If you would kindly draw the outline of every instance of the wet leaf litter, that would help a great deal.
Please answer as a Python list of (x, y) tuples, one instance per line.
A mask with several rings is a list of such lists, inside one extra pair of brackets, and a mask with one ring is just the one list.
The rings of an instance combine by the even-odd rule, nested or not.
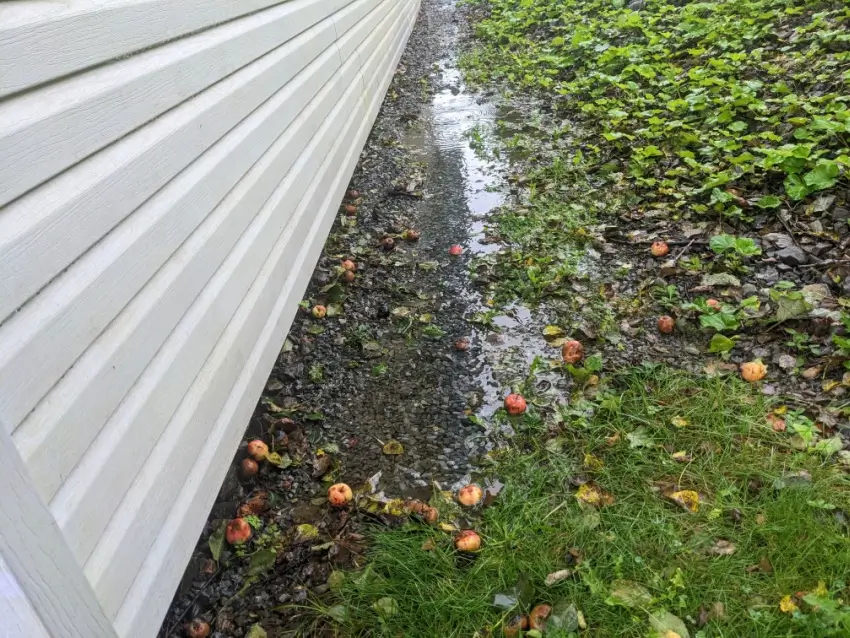
[[(451, 2), (427, 1), (302, 305), (237, 458), (162, 633), (182, 636), (196, 622), (221, 635), (516, 635), (682, 636), (703, 635), (838, 635), (849, 619), (840, 565), (846, 563), (848, 500), (844, 489), (840, 359), (840, 285), (807, 268), (817, 235), (799, 236), (801, 220), (763, 223), (763, 235), (697, 218), (668, 220), (646, 207), (626, 206), (610, 226), (587, 217), (565, 221), (533, 201), (535, 163), (550, 162), (548, 112), (526, 96), (507, 100), (471, 92), (457, 70), (456, 47), (465, 20), (481, 22), (480, 14), (460, 14)], [(830, 166), (815, 165), (789, 193), (813, 198), (812, 211), (832, 216), (842, 194), (828, 202), (815, 194), (839, 183)], [(752, 209), (752, 196), (729, 187), (711, 195), (714, 205)], [(539, 0), (522, 5), (542, 22), (553, 4)], [(778, 209), (785, 196), (759, 195), (757, 210)], [(636, 159), (646, 172), (659, 155), (647, 145)], [(801, 553), (800, 546), (819, 547), (820, 559)], [(269, 449), (246, 449), (256, 439)], [(751, 594), (728, 598), (729, 588)]]

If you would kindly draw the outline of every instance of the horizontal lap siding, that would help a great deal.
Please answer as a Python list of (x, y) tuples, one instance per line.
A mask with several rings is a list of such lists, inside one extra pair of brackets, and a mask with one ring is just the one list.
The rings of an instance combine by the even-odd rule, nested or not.
[(72, 0), (60, 6), (25, 2), (0, 7), (0, 216), (0, 416), (43, 499), (102, 608), (123, 636), (154, 636), (297, 307), (416, 16), (419, 0), (205, 0)]

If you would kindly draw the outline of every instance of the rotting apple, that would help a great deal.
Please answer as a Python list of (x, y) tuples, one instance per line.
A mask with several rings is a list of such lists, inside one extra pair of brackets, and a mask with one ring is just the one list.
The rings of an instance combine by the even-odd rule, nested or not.
[(311, 311), (312, 316), (317, 319), (321, 319), (325, 317), (327, 313), (327, 308), (323, 305), (318, 304), (314, 305)]
[(581, 360), (584, 355), (584, 350), (583, 346), (578, 340), (571, 339), (562, 344), (562, 357), (565, 363), (574, 364)]
[(259, 466), (257, 462), (250, 458), (244, 458), (241, 463), (241, 472), (242, 476), (246, 478), (250, 478), (256, 475), (259, 470)]
[(671, 317), (666, 315), (659, 318), (657, 322), (657, 327), (659, 331), (664, 334), (670, 334), (674, 331), (675, 327), (675, 320)]
[(225, 538), (228, 543), (232, 545), (240, 545), (245, 543), (252, 537), (252, 530), (249, 524), (242, 518), (233, 518), (227, 525), (225, 529)]
[(247, 453), (254, 461), (259, 462), (265, 460), (269, 454), (269, 450), (267, 444), (261, 440), (257, 439), (248, 443), (247, 448)]
[(481, 500), (483, 496), (483, 490), (477, 485), (473, 484), (469, 484), (460, 489), (457, 494), (457, 499), (460, 504), (466, 507), (472, 507), (478, 504)]
[(748, 362), (741, 364), (741, 375), (744, 380), (751, 383), (757, 382), (763, 379), (767, 373), (767, 368), (765, 364), (758, 360), (754, 361)]
[(328, 488), (327, 497), (331, 506), (336, 507), (344, 507), (352, 501), (353, 497), (353, 493), (350, 487), (346, 484), (342, 483), (332, 485)]
[(454, 543), (457, 550), (463, 552), (475, 552), (479, 550), (481, 546), (481, 537), (473, 530), (462, 530), (456, 535)]
[(650, 250), (651, 254), (655, 257), (662, 257), (666, 256), (669, 252), (669, 247), (667, 243), (663, 241), (657, 241), (652, 243)]
[(512, 416), (517, 416), (522, 414), (526, 411), (527, 405), (526, 401), (520, 394), (512, 393), (507, 396), (504, 401), (504, 406), (508, 414)]
[(191, 621), (186, 627), (186, 633), (189, 638), (207, 638), (210, 634), (210, 625), (204, 620), (196, 618)]

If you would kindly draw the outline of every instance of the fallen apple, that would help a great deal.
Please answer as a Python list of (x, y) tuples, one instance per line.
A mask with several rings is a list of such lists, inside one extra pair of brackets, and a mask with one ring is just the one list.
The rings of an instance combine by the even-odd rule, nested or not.
[(528, 617), (518, 614), (513, 616), (508, 620), (507, 620), (503, 626), (503, 635), (507, 638), (515, 638), (519, 636), (521, 632), (525, 631), (529, 627)]
[(326, 316), (327, 310), (325, 306), (317, 304), (318, 305), (314, 305), (311, 311), (313, 317), (317, 319), (321, 319)]
[(395, 246), (395, 240), (391, 237), (384, 237), (381, 241), (381, 246), (384, 250), (389, 252), (393, 250)]
[(358, 190), (354, 189), (352, 189), (347, 191), (346, 196), (349, 199), (357, 199), (359, 198), (361, 194)]
[(358, 210), (357, 206), (352, 204), (347, 204), (344, 206), (344, 210), (347, 216), (354, 216), (357, 214)]
[(756, 361), (746, 362), (741, 365), (741, 376), (746, 381), (752, 383), (762, 380), (767, 375), (767, 368), (765, 364), (758, 360)]
[(338, 483), (329, 487), (327, 495), (330, 505), (334, 507), (344, 507), (353, 500), (353, 493), (350, 487), (346, 484), (342, 483)]
[(516, 416), (523, 414), (526, 410), (527, 404), (525, 400), (520, 394), (512, 393), (507, 396), (504, 401), (504, 406), (509, 415)]
[(463, 249), (460, 245), (456, 244), (455, 244), (450, 247), (448, 252), (452, 256), (459, 256), (463, 253)]
[(544, 630), (546, 626), (546, 622), (552, 611), (552, 607), (547, 604), (539, 604), (533, 608), (529, 614), (529, 627), (532, 629)]
[(479, 550), (481, 546), (481, 538), (474, 530), (464, 530), (459, 532), (455, 539), (454, 543), (457, 550), (463, 552), (475, 552)]
[(457, 499), (460, 504), (466, 507), (472, 507), (478, 504), (481, 500), (483, 496), (483, 490), (477, 485), (471, 484), (463, 487), (457, 492)]
[(210, 633), (210, 625), (206, 622), (200, 619), (193, 619), (186, 627), (186, 633), (189, 638), (207, 638)]
[(341, 267), (346, 271), (356, 271), (356, 264), (353, 260), (347, 259), (341, 262)]
[(418, 241), (420, 238), (420, 232), (416, 230), (412, 229), (408, 229), (402, 232), (402, 237), (405, 241), (414, 242)]
[(659, 318), (657, 322), (658, 331), (664, 334), (670, 334), (674, 331), (675, 327), (675, 320), (671, 317), (666, 315)]
[(722, 305), (720, 301), (719, 301), (715, 299), (711, 298), (706, 300), (706, 305), (711, 308), (716, 310), (720, 309)]
[(569, 364), (575, 364), (583, 358), (584, 354), (584, 350), (583, 346), (579, 341), (570, 339), (562, 345), (562, 357), (564, 361)]
[(269, 454), (269, 450), (267, 444), (261, 440), (254, 440), (248, 443), (247, 448), (247, 453), (254, 461), (259, 462), (265, 460)]
[(232, 545), (241, 545), (248, 541), (252, 535), (252, 530), (249, 524), (242, 518), (235, 518), (228, 523), (225, 529), (225, 538), (228, 543)]
[(347, 283), (352, 283), (357, 278), (354, 272), (350, 270), (345, 270), (341, 276), (342, 280)]
[(454, 346), (457, 351), (465, 352), (469, 350), (470, 344), (469, 339), (464, 337), (459, 339), (455, 341)]
[(666, 256), (669, 252), (669, 247), (667, 243), (663, 241), (657, 241), (652, 243), (650, 250), (651, 254), (655, 257), (662, 257)]
[(257, 462), (250, 458), (245, 458), (241, 463), (241, 472), (244, 478), (249, 478), (255, 476), (259, 470), (259, 466)]

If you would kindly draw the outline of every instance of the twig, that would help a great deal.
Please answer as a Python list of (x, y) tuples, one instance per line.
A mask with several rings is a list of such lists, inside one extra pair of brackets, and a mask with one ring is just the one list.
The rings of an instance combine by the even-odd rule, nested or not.
[(683, 247), (681, 251), (675, 256), (673, 258), (674, 261), (678, 261), (678, 260), (684, 253), (695, 241), (695, 239), (691, 239), (691, 240), (687, 245)]

